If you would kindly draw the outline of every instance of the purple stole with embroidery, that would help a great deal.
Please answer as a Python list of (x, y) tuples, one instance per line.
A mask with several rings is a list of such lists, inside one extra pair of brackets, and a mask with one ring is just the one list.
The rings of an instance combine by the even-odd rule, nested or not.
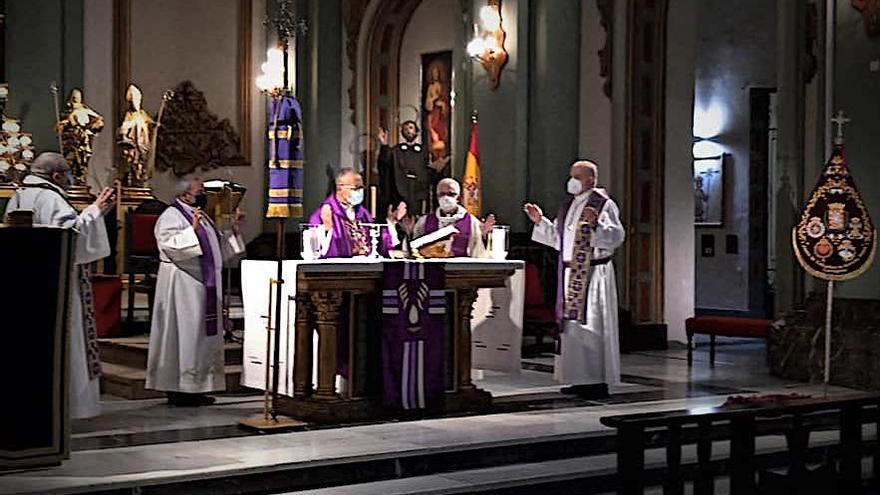
[[(565, 268), (563, 260), (564, 255), (563, 251), (564, 245), (563, 240), (566, 233), (566, 216), (575, 198), (569, 197), (563, 204), (557, 216), (557, 227), (559, 239), (560, 250), (558, 258), (558, 270), (556, 304), (556, 319), (561, 322), (566, 319), (575, 320), (582, 318), (586, 311), (587, 303), (585, 299), (578, 311), (577, 318), (565, 314), (565, 297), (566, 293), (565, 280)], [(592, 207), (601, 214), (603, 208), (608, 198), (594, 189), (583, 208)], [(579, 261), (588, 263), (591, 257), (588, 253), (580, 253), (574, 252), (572, 259), (572, 270)], [(591, 236), (593, 230), (589, 228), (584, 232), (584, 236)], [(588, 237), (583, 245), (590, 246)], [(586, 282), (589, 283), (589, 277)], [(591, 247), (585, 249), (592, 249)]]
[[(455, 235), (451, 248), (452, 252), (455, 257), (467, 257), (472, 229), (471, 224), (471, 214), (465, 214), (462, 218), (455, 222), (455, 227), (458, 229), (459, 233)], [(435, 211), (427, 216), (425, 224), (425, 234), (433, 233), (439, 229), (439, 220)]]
[(443, 264), (407, 262), (385, 262), (383, 278), (382, 304), (383, 322), (382, 352), (383, 372), (383, 400), (386, 407), (405, 410), (422, 409), (434, 410), (442, 406), (444, 390), (444, 333), (447, 298), (444, 288), (445, 280), (445, 270)]
[[(342, 204), (336, 199), (335, 195), (331, 195), (311, 214), (309, 221), (310, 225), (321, 225), (321, 208), (325, 205), (330, 205), (333, 215), (333, 225), (330, 244), (327, 253), (321, 258), (345, 258), (357, 255), (368, 255), (371, 251), (371, 240), (369, 228), (359, 225), (365, 223), (373, 223), (374, 219), (362, 205), (354, 206), (355, 216), (354, 222), (349, 220)], [(391, 237), (386, 228), (382, 228), (378, 251), (383, 255), (393, 248)]]
[[(210, 243), (210, 239), (204, 224), (200, 224), (196, 232), (202, 253), (199, 257), (199, 261), (202, 274), (202, 282), (205, 288), (206, 299), (205, 314), (205, 323), (206, 333), (209, 337), (217, 334), (218, 330), (217, 295), (217, 279), (215, 269), (215, 262), (213, 249)], [(177, 209), (191, 225), (194, 217), (179, 201), (174, 201), (171, 206)], [(202, 218), (202, 222), (210, 222), (210, 219), (205, 214)], [(219, 242), (219, 233), (217, 233)]]

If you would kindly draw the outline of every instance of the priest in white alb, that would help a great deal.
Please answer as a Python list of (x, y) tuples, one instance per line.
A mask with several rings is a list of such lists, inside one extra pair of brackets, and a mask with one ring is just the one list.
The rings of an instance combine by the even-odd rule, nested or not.
[(539, 206), (530, 203), (524, 204), (524, 211), (535, 224), (532, 239), (559, 250), (558, 284), (556, 313), (560, 322), (559, 353), (555, 360), (554, 375), (556, 380), (569, 386), (562, 389), (563, 393), (573, 393), (589, 399), (608, 396), (608, 385), (618, 384), (620, 380), (620, 364), (618, 339), (617, 292), (612, 258), (615, 250), (624, 242), (625, 232), (619, 218), (619, 209), (604, 189), (597, 188), (598, 168), (593, 162), (577, 161), (570, 167), (570, 177), (566, 186), (567, 197), (554, 221), (546, 218)]
[(416, 239), (453, 225), (458, 232), (453, 238), (450, 249), (453, 255), (457, 257), (468, 257), (481, 258), (489, 256), (485, 247), (484, 238), (493, 228), (495, 224), (495, 217), (491, 213), (487, 218), (485, 224), (459, 204), (461, 188), (459, 182), (452, 178), (444, 178), (437, 184), (436, 195), (439, 206), (435, 211), (421, 217), (417, 221), (413, 229), (413, 238)]
[(99, 400), (99, 381), (101, 369), (99, 360), (94, 308), (91, 289), (90, 264), (110, 255), (111, 251), (103, 216), (113, 206), (114, 198), (113, 189), (105, 187), (93, 204), (78, 213), (68, 201), (66, 192), (73, 182), (72, 172), (66, 160), (59, 153), (48, 152), (40, 154), (31, 166), (31, 174), (24, 178), (22, 185), (8, 203), (6, 211), (29, 210), (33, 212), (33, 223), (38, 225), (74, 229), (77, 233), (75, 256), (76, 271), (71, 290), (70, 318), (69, 381), (70, 418), (86, 418), (96, 416), (100, 413)]
[(166, 392), (170, 404), (181, 406), (209, 405), (215, 400), (205, 393), (224, 391), (226, 382), (224, 364), (224, 326), (222, 316), (222, 267), (224, 261), (244, 252), (244, 243), (240, 235), (241, 215), (237, 214), (230, 232), (219, 232), (203, 209), (208, 201), (201, 178), (179, 181), (177, 188), (177, 197), (159, 218), (154, 229), (161, 260), (157, 283), (150, 338), (146, 388)]

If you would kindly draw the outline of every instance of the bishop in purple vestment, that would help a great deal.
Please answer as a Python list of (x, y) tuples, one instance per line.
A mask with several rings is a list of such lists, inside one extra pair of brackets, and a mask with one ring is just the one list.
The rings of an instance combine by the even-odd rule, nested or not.
[[(370, 229), (361, 225), (374, 222), (373, 218), (362, 204), (364, 199), (364, 185), (362, 175), (350, 168), (342, 168), (335, 177), (336, 192), (327, 198), (310, 217), (310, 224), (318, 226), (321, 231), (321, 258), (343, 258), (369, 255), (371, 251)], [(379, 253), (385, 255), (399, 243), (395, 227), (398, 221), (406, 215), (406, 205), (402, 203), (395, 210), (389, 210), (386, 222), (389, 228), (382, 228), (379, 246)]]

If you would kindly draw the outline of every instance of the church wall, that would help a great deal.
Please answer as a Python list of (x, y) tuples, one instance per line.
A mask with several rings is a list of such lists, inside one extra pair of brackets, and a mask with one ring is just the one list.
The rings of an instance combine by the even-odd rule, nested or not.
[(94, 192), (109, 184), (108, 178), (113, 175), (113, 149), (114, 131), (112, 127), (113, 93), (113, 56), (112, 49), (107, 49), (113, 45), (113, 0), (87, 0), (84, 5), (84, 43), (83, 47), (84, 67), (84, 101), (105, 117), (105, 130), (95, 139), (93, 147), (94, 154), (90, 165), (94, 171), (89, 178), (89, 184)]
[[(698, 6), (695, 83), (694, 126), (718, 127), (712, 141), (727, 155), (724, 170), (723, 227), (696, 228), (695, 236), (696, 264), (696, 307), (704, 308), (748, 311), (748, 277), (749, 177), (749, 129), (750, 125), (749, 90), (753, 87), (774, 87), (776, 83), (776, 15), (775, 3), (764, 0), (746, 0), (739, 2), (720, 0), (702, 0)], [(699, 244), (702, 235), (714, 235), (715, 253), (714, 257), (702, 257)], [(727, 235), (737, 236), (737, 254), (728, 254), (725, 248)], [(681, 217), (680, 221), (691, 221), (692, 211), (690, 215)]]
[[(195, 0), (184, 2), (173, 0), (155, 0), (148, 2), (131, 2), (131, 80), (141, 88), (144, 94), (144, 107), (154, 115), (158, 110), (163, 90), (175, 87), (180, 81), (191, 80), (196, 88), (205, 94), (209, 111), (221, 119), (228, 118), (237, 132), (242, 127), (239, 121), (238, 20), (238, 0)], [(264, 167), (261, 143), (254, 148), (249, 167), (233, 167), (195, 172), (202, 177), (227, 179), (242, 183), (248, 190), (243, 206), (246, 216), (245, 235), (248, 240), (261, 233), (264, 210)], [(177, 178), (171, 171), (157, 173), (153, 180), (154, 194), (161, 200), (170, 200), (174, 195), (174, 188)], [(259, 74), (259, 65), (265, 57), (265, 50), (252, 50), (252, 76)], [(266, 130), (261, 112), (252, 113), (252, 131)], [(254, 6), (252, 16), (258, 19), (262, 17), (263, 10)], [(251, 98), (256, 101), (263, 98), (254, 85)], [(244, 83), (253, 85), (253, 76)]]
[[(494, 90), (490, 89), (487, 80), (487, 73), (478, 62), (466, 61), (471, 80), (471, 92), (470, 97), (472, 108), (479, 112), (479, 130), (483, 195), (483, 213), (494, 212), (498, 217), (499, 223), (511, 225), (514, 231), (524, 231), (526, 227), (521, 210), (521, 204), (526, 198), (526, 184), (528, 180), (528, 157), (523, 140), (527, 139), (529, 110), (525, 92), (528, 85), (528, 58), (523, 56), (529, 50), (527, 25), (529, 2), (511, 0), (502, 2), (502, 24), (506, 33), (505, 48), (509, 56), (508, 61), (501, 73), (499, 86)], [(464, 155), (467, 151), (467, 141), (463, 141), (460, 153), (458, 175), (463, 171)], [(476, 18), (485, 3), (477, 0), (470, 3)], [(458, 105), (457, 110), (462, 111), (463, 105)], [(463, 111), (470, 113), (465, 105)]]
[(692, 179), (692, 127), (694, 96), (694, 74), (697, 6), (701, 0), (670, 0), (667, 33), (665, 129), (664, 240), (664, 319), (667, 326), (667, 339), (671, 341), (686, 342), (684, 321), (693, 314), (695, 294), (694, 231), (692, 221), (694, 206)]
[(10, 86), (10, 97), (7, 114), (21, 120), (23, 131), (32, 133), (37, 152), (58, 151), (58, 143), (53, 129), (55, 120), (53, 103), (49, 93), (49, 84), (54, 81), (61, 92), (59, 98), (63, 105), (64, 95), (70, 89), (83, 86), (83, 0), (66, 0), (62, 2), (36, 2), (24, 0), (7, 0), (5, 4), (6, 14), (5, 60), (7, 81)]
[[(847, 1), (837, 2), (835, 39), (834, 109), (842, 109), (852, 120), (846, 128), (846, 151), (849, 164), (861, 194), (876, 226), (880, 220), (880, 174), (877, 170), (880, 154), (880, 141), (877, 136), (880, 125), (880, 65), (880, 37), (867, 38), (862, 15)], [(880, 298), (880, 269), (876, 260), (873, 267), (859, 278), (836, 285), (837, 293), (840, 297), (867, 298)], [(815, 177), (806, 177), (805, 188), (809, 192), (814, 185)]]
[[(578, 158), (580, 136), (579, 125), (581, 117), (580, 93), (581, 26), (580, 3), (570, 2), (532, 2), (530, 8), (531, 30), (529, 66), (530, 73), (529, 138), (529, 169), (527, 191), (529, 199), (543, 206), (549, 217), (555, 216), (555, 211), (565, 194), (565, 185), (571, 163)], [(594, 59), (592, 63), (598, 66), (598, 60)], [(604, 180), (600, 170), (600, 181)]]
[(602, 184), (610, 189), (617, 171), (611, 162), (611, 99), (602, 92), (605, 81), (600, 75), (599, 51), (606, 45), (606, 31), (600, 24), (600, 14), (595, 0), (582, 0), (581, 5), (580, 89), (579, 140), (578, 153), (580, 157), (591, 159), (602, 168)]

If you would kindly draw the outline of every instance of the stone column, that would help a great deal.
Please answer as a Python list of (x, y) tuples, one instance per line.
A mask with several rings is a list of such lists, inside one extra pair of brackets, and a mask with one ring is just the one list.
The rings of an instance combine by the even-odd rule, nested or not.
[(777, 137), (777, 161), (771, 184), (775, 208), (769, 213), (775, 216), (776, 231), (771, 234), (775, 240), (775, 307), (777, 312), (790, 310), (803, 299), (803, 273), (794, 258), (791, 247), (791, 227), (797, 223), (797, 215), (803, 201), (804, 124), (804, 86), (801, 68), (801, 57), (804, 44), (805, 0), (777, 1), (778, 14), (777, 23)]

